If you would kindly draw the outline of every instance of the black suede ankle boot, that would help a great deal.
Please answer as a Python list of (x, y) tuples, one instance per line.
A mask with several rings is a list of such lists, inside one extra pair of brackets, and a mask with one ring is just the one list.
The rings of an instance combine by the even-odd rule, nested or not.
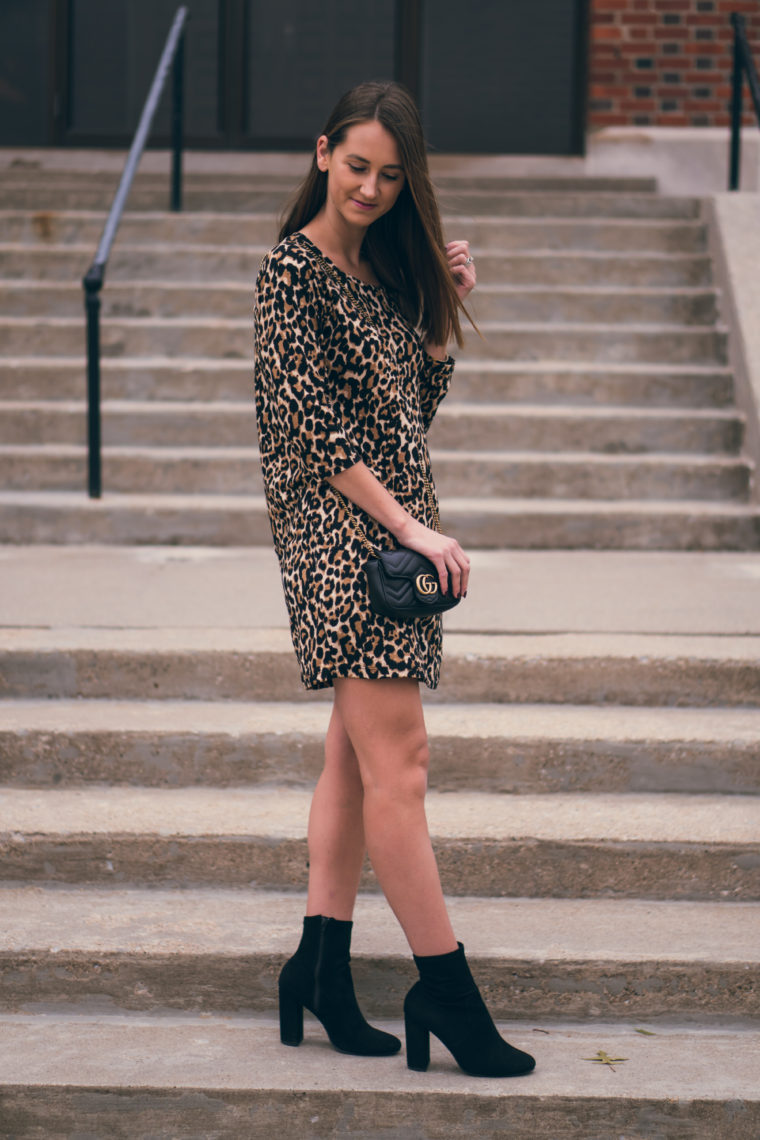
[(427, 1071), (430, 1057), (429, 1036), (431, 1032), (447, 1047), (462, 1070), (470, 1076), (499, 1077), (523, 1075), (535, 1069), (534, 1057), (511, 1046), (500, 1036), (487, 1009), (469, 969), (462, 944), (458, 943), (458, 950), (443, 955), (414, 958), (421, 978), (407, 994), (404, 1007), (408, 1069)]
[(350, 968), (350, 945), (352, 922), (320, 916), (306, 916), (304, 920), (302, 938), (296, 953), (284, 966), (279, 978), (279, 1009), (281, 1042), (286, 1045), (298, 1046), (303, 1038), (303, 1008), (308, 1009), (320, 1020), (334, 1048), (343, 1053), (366, 1056), (379, 1056), (396, 1054), (402, 1046), (400, 1040), (392, 1035), (372, 1027), (365, 1020), (357, 1004)]

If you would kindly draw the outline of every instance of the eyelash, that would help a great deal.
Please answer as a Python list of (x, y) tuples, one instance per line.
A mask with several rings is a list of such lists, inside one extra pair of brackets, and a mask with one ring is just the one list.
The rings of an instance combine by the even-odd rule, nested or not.
[[(350, 169), (355, 173), (360, 174), (364, 172), (365, 168), (360, 167), (349, 164)], [(382, 175), (389, 181), (394, 182), (398, 181), (398, 176), (393, 176), (386, 174)]]

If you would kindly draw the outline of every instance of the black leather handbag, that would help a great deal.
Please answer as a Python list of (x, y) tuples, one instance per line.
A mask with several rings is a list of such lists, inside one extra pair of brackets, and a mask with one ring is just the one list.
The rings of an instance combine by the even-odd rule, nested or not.
[(438, 573), (434, 564), (424, 556), (405, 547), (385, 551), (379, 551), (367, 561), (365, 568), (369, 591), (370, 604), (376, 613), (395, 620), (403, 620), (426, 616), (445, 611), (457, 605), (461, 599), (454, 596), (450, 589), (444, 595), (441, 590)]
[[(402, 546), (389, 550), (378, 550), (373, 546), (353, 516), (345, 496), (333, 488), (345, 510), (350, 526), (370, 556), (365, 566), (370, 605), (376, 614), (398, 621), (410, 620), (446, 611), (459, 604), (462, 598), (453, 596), (450, 587), (445, 594), (441, 590), (438, 572), (432, 561), (417, 552)], [(436, 530), (440, 533), (440, 521), (430, 481), (425, 479), (425, 487)]]

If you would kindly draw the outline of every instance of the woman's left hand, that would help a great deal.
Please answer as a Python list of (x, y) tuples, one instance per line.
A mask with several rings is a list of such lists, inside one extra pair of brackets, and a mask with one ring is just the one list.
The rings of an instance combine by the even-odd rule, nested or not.
[(447, 242), (446, 249), (449, 267), (455, 280), (457, 293), (461, 301), (465, 299), (476, 285), (476, 273), (474, 261), (470, 253), (469, 242), (460, 240)]

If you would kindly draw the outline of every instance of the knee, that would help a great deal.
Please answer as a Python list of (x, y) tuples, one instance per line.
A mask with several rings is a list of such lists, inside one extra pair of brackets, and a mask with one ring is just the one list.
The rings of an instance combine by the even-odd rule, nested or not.
[(365, 791), (377, 793), (387, 798), (400, 799), (406, 802), (416, 799), (424, 799), (427, 788), (429, 761), (429, 749), (426, 732), (413, 732), (395, 747), (389, 750), (382, 756), (377, 756), (377, 763), (363, 770)]

